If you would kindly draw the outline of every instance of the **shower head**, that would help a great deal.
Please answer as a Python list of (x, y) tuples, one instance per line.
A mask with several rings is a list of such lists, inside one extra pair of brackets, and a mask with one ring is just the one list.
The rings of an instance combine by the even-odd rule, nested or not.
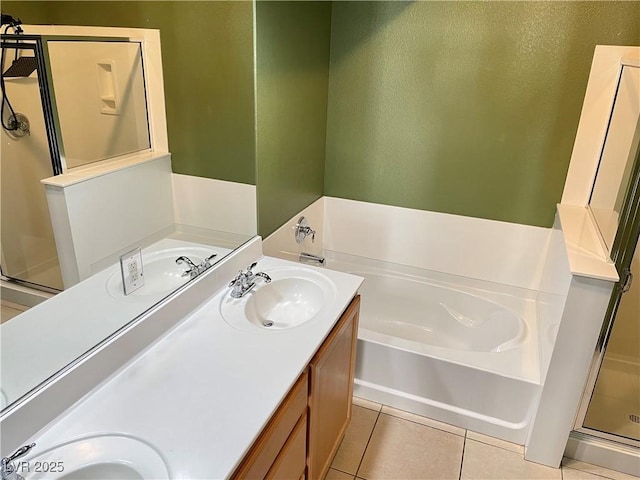
[(12, 62), (11, 66), (2, 74), (5, 77), (28, 77), (36, 70), (37, 66), (35, 57), (24, 56), (18, 58)]
[(0, 26), (8, 25), (7, 26), (4, 33), (6, 33), (9, 28), (13, 28), (17, 34), (24, 32), (20, 26), (22, 22), (19, 18), (15, 18), (8, 14), (0, 13)]

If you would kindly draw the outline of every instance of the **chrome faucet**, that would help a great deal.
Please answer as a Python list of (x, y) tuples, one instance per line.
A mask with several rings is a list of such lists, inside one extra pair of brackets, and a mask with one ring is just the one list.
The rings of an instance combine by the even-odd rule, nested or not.
[(188, 257), (184, 256), (180, 256), (175, 260), (176, 264), (180, 264), (183, 263), (188, 264), (190, 268), (184, 272), (183, 272), (182, 276), (187, 276), (188, 274), (191, 278), (195, 278), (198, 274), (198, 266), (193, 263)]
[(267, 283), (271, 282), (271, 278), (264, 272), (253, 273), (252, 269), (257, 265), (257, 262), (253, 262), (245, 271), (240, 271), (236, 277), (230, 282), (228, 286), (233, 288), (230, 294), (231, 298), (241, 298), (255, 286), (255, 281), (259, 278), (263, 278), (266, 284)]
[(176, 259), (176, 264), (186, 263), (190, 268), (184, 272), (183, 272), (182, 276), (189, 276), (191, 280), (196, 277), (205, 271), (212, 266), (211, 260), (217, 256), (217, 254), (213, 254), (205, 259), (203, 262), (197, 265), (186, 256), (181, 256)]
[(17, 473), (15, 465), (14, 466), (13, 461), (25, 455), (37, 444), (33, 443), (30, 443), (32, 444), (21, 447), (8, 457), (3, 457), (1, 461), (0, 470), (0, 476), (1, 480), (25, 480), (22, 476)]

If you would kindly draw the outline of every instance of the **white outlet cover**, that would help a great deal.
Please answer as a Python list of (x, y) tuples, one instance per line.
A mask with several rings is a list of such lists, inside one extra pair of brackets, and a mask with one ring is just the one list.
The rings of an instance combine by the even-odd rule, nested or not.
[(124, 294), (128, 295), (142, 287), (144, 284), (143, 268), (141, 248), (137, 248), (120, 256), (121, 271), (124, 290)]

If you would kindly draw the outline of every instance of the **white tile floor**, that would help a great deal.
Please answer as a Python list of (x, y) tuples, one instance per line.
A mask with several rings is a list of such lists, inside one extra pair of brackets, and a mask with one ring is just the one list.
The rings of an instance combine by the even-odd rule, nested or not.
[(605, 479), (626, 480), (639, 478), (565, 458), (562, 468), (556, 469), (525, 461), (523, 457), (523, 447), (517, 445), (361, 399), (354, 398), (353, 417), (327, 476), (326, 480), (429, 479), (481, 480), (514, 479), (601, 480)]

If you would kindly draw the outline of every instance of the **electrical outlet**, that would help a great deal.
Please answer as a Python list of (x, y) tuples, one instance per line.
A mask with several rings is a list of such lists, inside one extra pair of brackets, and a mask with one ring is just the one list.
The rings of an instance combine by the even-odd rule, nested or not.
[(141, 248), (136, 248), (120, 257), (121, 272), (123, 282), (124, 294), (128, 295), (142, 287), (144, 284), (143, 268), (142, 259)]

